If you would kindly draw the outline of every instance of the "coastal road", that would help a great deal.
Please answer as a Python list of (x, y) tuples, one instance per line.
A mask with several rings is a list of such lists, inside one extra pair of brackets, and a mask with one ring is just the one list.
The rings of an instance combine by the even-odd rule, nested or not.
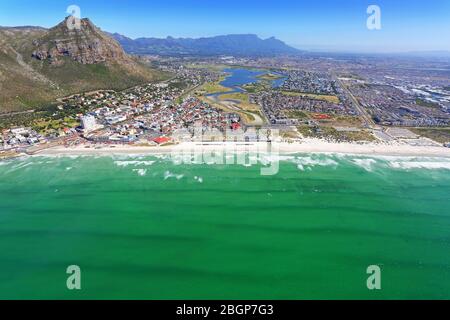
[(366, 127), (373, 129), (379, 129), (379, 128), (375, 123), (370, 115), (365, 109), (365, 108), (361, 106), (359, 102), (349, 89), (339, 78), (336, 74), (332, 73), (332, 75), (343, 89), (344, 89), (353, 102), (358, 112), (362, 118), (364, 122)]
[(8, 117), (16, 115), (25, 114), (35, 113), (33, 112), (36, 110), (29, 110), (25, 111), (16, 112), (4, 113), (0, 113), (0, 118), (4, 117)]
[(181, 98), (187, 97), (189, 95), (193, 92), (198, 89), (205, 84), (202, 84), (204, 83), (197, 85), (187, 89), (180, 97)]

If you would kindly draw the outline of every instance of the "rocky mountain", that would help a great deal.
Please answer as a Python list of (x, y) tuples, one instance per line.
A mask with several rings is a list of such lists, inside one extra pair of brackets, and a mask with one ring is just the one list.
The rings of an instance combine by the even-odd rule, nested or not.
[(47, 60), (52, 64), (58, 64), (63, 61), (62, 57), (69, 57), (75, 61), (84, 64), (94, 64), (104, 62), (124, 62), (128, 63), (132, 61), (125, 53), (120, 45), (113, 39), (99, 29), (88, 19), (83, 19), (80, 21), (81, 29), (69, 29), (67, 19), (51, 29), (42, 37), (33, 41), (33, 43), (36, 47), (31, 56), (40, 60)]
[(160, 79), (162, 74), (152, 69), (136, 58), (126, 54), (118, 42), (95, 26), (89, 19), (81, 19), (81, 29), (68, 28), (67, 18), (58, 25), (50, 29), (46, 29), (38, 27), (20, 27), (12, 28), (0, 27), (0, 113), (12, 111), (31, 109), (47, 104), (56, 98), (79, 92), (101, 89), (124, 89), (142, 83)]
[(136, 54), (153, 54), (169, 56), (190, 55), (213, 56), (223, 55), (244, 56), (265, 56), (288, 55), (294, 55), (300, 53), (300, 51), (273, 37), (268, 39), (261, 39), (257, 36), (252, 34), (236, 35), (228, 35), (205, 38), (194, 39), (188, 38), (178, 38), (169, 37), (164, 39), (154, 38), (139, 38), (134, 40), (117, 33), (111, 34), (122, 46), (126, 52)]

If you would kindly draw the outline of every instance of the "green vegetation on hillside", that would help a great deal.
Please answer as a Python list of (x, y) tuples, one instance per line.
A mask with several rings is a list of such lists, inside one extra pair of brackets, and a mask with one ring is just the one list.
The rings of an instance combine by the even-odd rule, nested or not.
[[(81, 64), (68, 58), (64, 58), (64, 64), (61, 66), (54, 66), (46, 62), (41, 62), (41, 72), (53, 81), (60, 83), (65, 92), (70, 94), (95, 90), (122, 90), (153, 80), (152, 81), (165, 79), (163, 75), (149, 69), (144, 75), (140, 73), (131, 73), (122, 66), (117, 64), (108, 64), (104, 63), (94, 64)], [(36, 61), (35, 65), (40, 63)]]
[[(152, 68), (137, 58), (126, 56), (116, 42), (100, 31), (93, 27), (87, 29), (84, 36), (70, 34), (71, 39), (67, 39), (67, 34), (63, 29), (64, 23), (49, 30), (38, 28), (12, 28), (0, 30), (0, 41), (1, 45), (0, 56), (0, 114), (18, 111), (41, 109), (52, 103), (58, 98), (77, 93), (105, 89), (121, 90), (141, 84), (168, 79), (168, 74)], [(50, 59), (40, 60), (33, 58), (33, 52), (39, 48), (44, 52), (54, 48), (56, 39), (64, 39), (74, 48), (78, 48), (81, 55), (90, 53), (91, 51), (83, 49), (93, 43), (97, 43), (104, 51), (99, 50), (97, 54), (104, 54), (106, 62), (102, 63), (83, 63), (75, 61), (75, 57), (63, 56), (57, 56), (57, 63), (50, 63)], [(110, 57), (115, 55), (121, 57), (117, 59)]]
[(65, 106), (63, 110), (58, 109), (56, 104), (48, 104), (38, 108), (33, 112), (25, 112), (8, 115), (0, 115), (0, 130), (18, 126), (22, 126), (31, 127), (37, 131), (43, 133), (49, 133), (49, 130), (53, 129), (56, 131), (60, 130), (66, 127), (74, 127), (78, 122), (76, 115), (79, 113), (85, 113), (89, 111), (89, 107), (71, 106), (69, 105)]
[(77, 93), (98, 90), (123, 90), (134, 86), (152, 81), (159, 81), (167, 79), (169, 75), (148, 69), (146, 76), (138, 73), (132, 74), (119, 65), (115, 64), (108, 65), (104, 64), (82, 65), (65, 57), (65, 62), (63, 66), (53, 66), (46, 62), (33, 61), (32, 66), (53, 83), (58, 85), (56, 86), (23, 76), (21, 70), (9, 70), (9, 74), (12, 79), (6, 79), (1, 83), (0, 104), (0, 113), (34, 109), (38, 109), (54, 102), (56, 98), (60, 98), (66, 96)]

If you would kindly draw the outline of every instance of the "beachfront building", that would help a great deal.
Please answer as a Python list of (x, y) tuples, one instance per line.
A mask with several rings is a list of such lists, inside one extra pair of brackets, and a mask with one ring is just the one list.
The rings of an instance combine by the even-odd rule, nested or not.
[(95, 130), (99, 128), (98, 127), (95, 116), (90, 115), (86, 115), (81, 118), (82, 125), (84, 132), (90, 132)]

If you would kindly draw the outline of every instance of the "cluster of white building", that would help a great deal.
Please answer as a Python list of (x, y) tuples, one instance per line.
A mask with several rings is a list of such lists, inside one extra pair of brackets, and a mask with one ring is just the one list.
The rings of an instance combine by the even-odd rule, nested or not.
[(12, 128), (8, 130), (3, 130), (2, 135), (0, 138), (0, 150), (9, 150), (22, 147), (25, 147), (46, 141), (46, 139), (30, 128), (19, 127), (17, 128)]

